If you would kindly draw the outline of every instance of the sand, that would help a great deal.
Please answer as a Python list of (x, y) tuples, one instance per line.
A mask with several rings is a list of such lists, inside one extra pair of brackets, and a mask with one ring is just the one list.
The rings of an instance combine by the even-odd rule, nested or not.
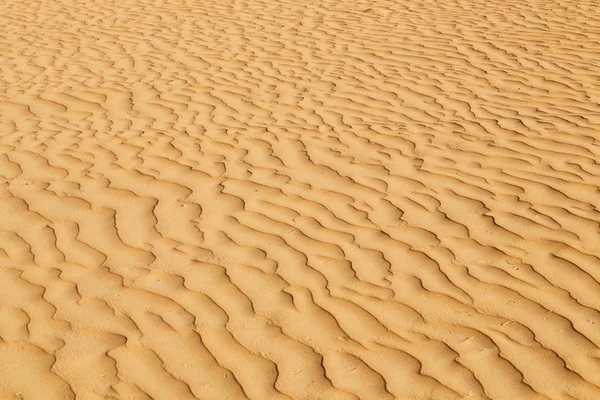
[(322, 0), (2, 0), (0, 8), (0, 399), (207, 399), (596, 400), (600, 399), (600, 14), (595, 0), (468, 0)]

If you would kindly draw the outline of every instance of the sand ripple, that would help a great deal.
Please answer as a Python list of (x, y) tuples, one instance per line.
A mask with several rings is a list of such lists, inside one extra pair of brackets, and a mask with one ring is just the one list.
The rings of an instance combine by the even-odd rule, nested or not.
[(0, 399), (424, 399), (600, 400), (600, 83), (600, 18), (596, 1), (451, 0), (447, 1), (165, 0), (3, 0), (0, 4), (0, 234)]

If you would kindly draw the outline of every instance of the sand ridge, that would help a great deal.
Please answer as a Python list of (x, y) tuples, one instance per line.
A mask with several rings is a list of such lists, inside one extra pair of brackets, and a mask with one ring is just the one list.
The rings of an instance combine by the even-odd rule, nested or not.
[(460, 0), (439, 1), (171, 0), (7, 0), (0, 2), (0, 166), (0, 399), (460, 399), (587, 400), (600, 399), (600, 141), (600, 86), (596, 77), (600, 63), (600, 19), (595, 2), (567, 0), (536, 1)]

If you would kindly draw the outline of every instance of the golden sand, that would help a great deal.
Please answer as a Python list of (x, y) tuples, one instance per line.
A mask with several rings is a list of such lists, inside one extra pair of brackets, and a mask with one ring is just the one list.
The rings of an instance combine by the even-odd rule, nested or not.
[(0, 399), (124, 399), (523, 400), (600, 400), (600, 14), (597, 1), (577, 0), (351, 0), (1, 0), (0, 11)]

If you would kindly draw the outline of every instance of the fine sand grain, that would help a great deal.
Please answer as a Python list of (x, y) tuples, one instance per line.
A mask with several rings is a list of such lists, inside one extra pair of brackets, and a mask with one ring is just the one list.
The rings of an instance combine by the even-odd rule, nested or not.
[(595, 0), (1, 0), (0, 9), (0, 399), (312, 400), (600, 400), (600, 8)]

